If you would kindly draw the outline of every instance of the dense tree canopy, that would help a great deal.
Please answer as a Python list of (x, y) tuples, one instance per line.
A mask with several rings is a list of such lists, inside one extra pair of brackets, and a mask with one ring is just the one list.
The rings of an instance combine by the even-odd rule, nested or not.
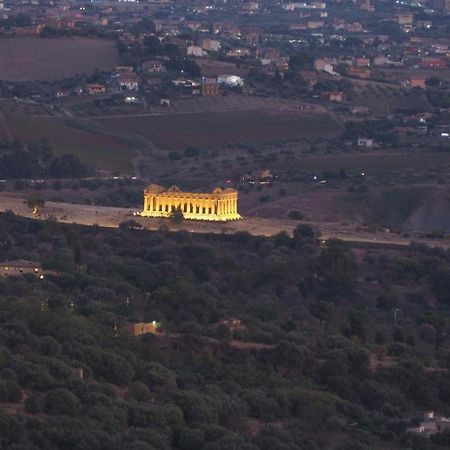
[[(298, 226), (292, 238), (284, 233), (269, 239), (245, 234), (196, 236), (186, 232), (149, 232), (126, 227), (110, 230), (20, 219), (9, 213), (0, 216), (0, 250), (3, 260), (29, 259), (42, 264), (46, 272), (43, 280), (32, 274), (0, 278), (0, 441), (2, 448), (45, 449), (306, 449), (392, 448), (447, 449), (446, 433), (425, 441), (406, 432), (425, 408), (449, 415), (450, 387), (446, 370), (450, 367), (448, 305), (450, 252), (414, 246), (404, 250), (351, 249), (340, 241), (319, 242), (317, 233), (307, 225)], [(161, 324), (162, 334), (133, 337), (122, 333), (122, 324), (155, 320)]]

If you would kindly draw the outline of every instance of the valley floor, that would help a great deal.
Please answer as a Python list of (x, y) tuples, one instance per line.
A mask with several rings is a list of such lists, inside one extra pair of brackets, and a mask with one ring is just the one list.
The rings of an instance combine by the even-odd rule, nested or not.
[(450, 248), (450, 239), (425, 239), (414, 233), (407, 235), (401, 235), (384, 230), (369, 231), (353, 224), (347, 224), (300, 221), (283, 219), (256, 217), (246, 217), (238, 221), (222, 223), (215, 223), (191, 221), (185, 221), (181, 224), (176, 224), (167, 219), (142, 218), (135, 215), (138, 211), (128, 208), (108, 207), (104, 206), (75, 204), (49, 201), (45, 203), (45, 207), (38, 213), (34, 214), (23, 197), (9, 193), (0, 193), (0, 211), (4, 212), (8, 210), (23, 217), (44, 220), (51, 218), (59, 222), (92, 226), (97, 225), (103, 227), (118, 227), (121, 222), (132, 219), (140, 223), (145, 230), (156, 230), (164, 226), (173, 231), (184, 230), (195, 233), (215, 233), (230, 234), (238, 232), (246, 232), (258, 236), (272, 236), (284, 231), (291, 235), (296, 226), (300, 223), (311, 225), (319, 231), (323, 240), (333, 239), (339, 239), (350, 242), (377, 245), (385, 245), (406, 246), (414, 242), (419, 242), (433, 247)]

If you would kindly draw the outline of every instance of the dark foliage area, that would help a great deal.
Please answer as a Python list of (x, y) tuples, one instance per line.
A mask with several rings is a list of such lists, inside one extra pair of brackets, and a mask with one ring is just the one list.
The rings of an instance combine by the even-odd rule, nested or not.
[[(0, 216), (0, 251), (3, 261), (26, 259), (41, 263), (47, 271), (43, 280), (32, 273), (0, 278), (0, 448), (23, 449), (150, 449), (364, 449), (377, 448), (448, 449), (448, 436), (444, 433), (431, 438), (415, 437), (405, 431), (426, 408), (450, 414), (449, 352), (450, 252), (415, 246), (403, 251), (351, 250), (338, 240), (321, 245), (313, 229), (299, 225), (292, 238), (283, 233), (269, 239), (240, 234), (229, 236), (196, 236), (186, 232), (146, 232), (130, 226), (109, 230), (20, 219), (9, 213)], [(120, 333), (124, 323), (156, 320), (162, 324), (162, 334), (133, 337)], [(384, 365), (377, 369), (371, 362), (375, 355)], [(236, 327), (229, 324), (231, 316), (241, 321)]]
[(69, 154), (65, 154), (60, 156), (54, 155), (48, 145), (43, 142), (34, 144), (29, 146), (25, 146), (19, 141), (5, 141), (0, 143), (0, 177), (5, 178), (22, 178), (39, 177), (62, 178), (75, 178), (88, 176), (91, 172), (76, 156)]

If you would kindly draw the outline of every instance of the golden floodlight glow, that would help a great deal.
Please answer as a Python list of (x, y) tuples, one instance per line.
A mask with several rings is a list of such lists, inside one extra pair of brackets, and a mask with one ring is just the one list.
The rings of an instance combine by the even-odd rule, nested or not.
[(238, 191), (228, 188), (224, 190), (217, 188), (210, 193), (182, 192), (178, 187), (174, 186), (168, 189), (158, 185), (153, 184), (144, 190), (144, 208), (140, 215), (144, 217), (170, 217), (173, 213), (179, 209), (183, 214), (183, 218), (191, 220), (223, 221), (242, 219), (237, 210)]

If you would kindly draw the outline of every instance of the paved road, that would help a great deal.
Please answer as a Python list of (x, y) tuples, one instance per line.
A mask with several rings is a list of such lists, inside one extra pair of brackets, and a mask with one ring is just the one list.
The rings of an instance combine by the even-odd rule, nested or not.
[[(284, 231), (291, 234), (299, 222), (285, 219), (273, 219), (257, 217), (248, 217), (238, 221), (223, 223), (193, 222), (187, 221), (180, 225), (174, 224), (166, 219), (156, 219), (136, 217), (133, 209), (75, 204), (47, 201), (40, 214), (34, 215), (21, 196), (10, 193), (0, 193), (0, 211), (10, 210), (20, 216), (42, 220), (51, 217), (62, 223), (73, 223), (91, 226), (95, 224), (104, 227), (118, 227), (123, 220), (133, 219), (139, 221), (145, 229), (156, 230), (163, 225), (174, 231), (182, 229), (197, 233), (219, 233), (230, 234), (238, 232), (248, 232), (253, 235), (272, 236)], [(346, 241), (370, 244), (409, 245), (412, 241), (421, 242), (435, 247), (450, 248), (450, 240), (429, 240), (421, 239), (417, 236), (411, 237), (404, 237), (393, 233), (378, 231), (374, 233), (357, 230), (354, 225), (345, 225), (334, 223), (302, 222), (310, 225), (319, 230), (323, 239), (337, 238)]]

